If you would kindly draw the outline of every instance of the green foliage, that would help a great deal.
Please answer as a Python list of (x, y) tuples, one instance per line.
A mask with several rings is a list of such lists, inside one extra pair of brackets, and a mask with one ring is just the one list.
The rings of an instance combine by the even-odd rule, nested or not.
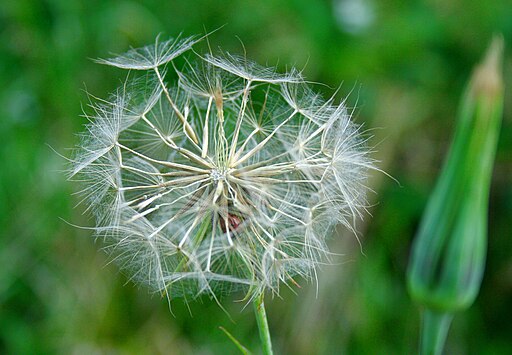
[(479, 289), (485, 266), (487, 235), (488, 192), (503, 109), (503, 89), (498, 61), (501, 61), (501, 52), (496, 43), (486, 62), (475, 73), (462, 103), (458, 119), (457, 129), (452, 147), (436, 186), (430, 198), (415, 240), (408, 274), (409, 290), (414, 300), (425, 306), (441, 311), (451, 312), (467, 308), (473, 303)]
[[(484, 62), (477, 68), (472, 77), (471, 82), (463, 99), (457, 121), (457, 128), (452, 146), (435, 188), (431, 195), (414, 242), (408, 270), (408, 286), (412, 299), (426, 309), (423, 321), (424, 325), (423, 353), (428, 354), (435, 348), (435, 353), (441, 353), (445, 335), (454, 312), (468, 308), (474, 301), (479, 291), (485, 268), (485, 261), (487, 245), (487, 221), (489, 189), (503, 109), (503, 85), (501, 71), (502, 42), (496, 38)], [(428, 338), (432, 332), (439, 334)]]
[[(58, 0), (3, 1), (0, 6), (0, 250), (0, 354), (115, 352), (120, 354), (197, 353), (221, 354), (234, 351), (232, 342), (217, 328), (221, 325), (249, 349), (260, 349), (255, 320), (250, 309), (243, 309), (236, 296), (225, 300), (231, 318), (208, 299), (190, 303), (190, 310), (180, 301), (171, 304), (173, 315), (169, 315), (167, 301), (142, 289), (123, 287), (127, 279), (110, 266), (89, 237), (90, 233), (68, 225), (64, 220), (77, 225), (92, 226), (75, 199), (69, 197), (73, 187), (65, 182), (61, 171), (65, 162), (48, 145), (62, 153), (77, 142), (73, 133), (82, 130), (81, 103), (88, 104), (83, 88), (101, 98), (118, 86), (122, 74), (93, 63), (89, 58), (100, 58), (151, 42), (160, 31), (167, 35), (203, 33), (227, 25), (212, 35), (212, 46), (219, 45), (233, 53), (244, 53), (237, 36), (241, 37), (250, 58), (284, 68), (290, 63), (303, 68), (307, 79), (341, 87), (340, 97), (348, 96), (358, 121), (371, 130), (381, 168), (400, 181), (400, 185), (380, 175), (372, 179), (376, 202), (369, 217), (359, 224), (363, 255), (354, 236), (346, 232), (330, 241), (332, 250), (345, 255), (336, 258), (340, 265), (322, 268), (318, 293), (314, 285), (283, 292), (282, 299), (265, 300), (276, 353), (311, 354), (407, 354), (417, 347), (418, 316), (407, 295), (404, 280), (410, 243), (448, 144), (459, 95), (473, 64), (477, 61), (493, 33), (503, 33), (505, 42), (512, 43), (509, 1), (451, 2), (356, 1), (372, 15), (369, 23), (347, 28), (347, 18), (338, 13), (340, 1), (273, 0), (251, 1), (160, 1), (102, 0), (80, 1)], [(510, 222), (512, 214), (512, 123), (510, 107), (505, 99), (504, 118), (490, 193), (488, 256), (481, 291), (472, 308), (455, 318), (447, 344), (447, 353), (510, 354), (512, 326), (509, 316), (512, 305)], [(505, 82), (511, 82), (511, 57), (505, 53), (504, 68)]]

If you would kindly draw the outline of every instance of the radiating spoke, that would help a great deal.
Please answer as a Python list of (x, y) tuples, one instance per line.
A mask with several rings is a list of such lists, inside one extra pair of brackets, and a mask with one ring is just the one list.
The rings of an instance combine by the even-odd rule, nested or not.
[(233, 159), (238, 142), (238, 139), (243, 119), (244, 119), (246, 107), (247, 107), (247, 103), (249, 96), (251, 81), (247, 79), (247, 83), (244, 89), (242, 99), (241, 107), (237, 117), (234, 133), (232, 137), (232, 141), (228, 161), (230, 165)]
[(277, 133), (279, 129), (285, 125), (288, 122), (296, 115), (298, 111), (294, 111), (291, 115), (282, 122), (264, 139), (242, 157), (234, 162), (233, 162), (231, 166), (235, 167), (241, 164), (251, 157), (264, 147), (267, 142)]
[(185, 116), (181, 112), (172, 99), (168, 90), (164, 82), (158, 67), (155, 67), (154, 69), (158, 78), (159, 82), (162, 87), (163, 91), (172, 108), (184, 126), (187, 138), (188, 136), (196, 146), (199, 142), (196, 135), (192, 127), (188, 122)]
[(145, 155), (123, 145), (119, 143), (116, 143), (119, 147), (145, 160), (162, 165), (168, 167), (180, 170), (193, 171), (199, 173), (209, 173), (210, 171), (206, 169), (196, 167), (182, 164), (169, 162), (151, 158)]
[(170, 137), (165, 137), (155, 125), (153, 125), (145, 115), (142, 115), (142, 119), (152, 128), (165, 145), (176, 151), (180, 154), (201, 164), (211, 169), (213, 165), (208, 162), (194, 153), (183, 147), (178, 146)]

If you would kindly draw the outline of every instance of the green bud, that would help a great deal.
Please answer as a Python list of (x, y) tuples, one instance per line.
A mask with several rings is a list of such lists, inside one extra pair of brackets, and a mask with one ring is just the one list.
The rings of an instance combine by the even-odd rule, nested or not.
[(501, 60), (503, 49), (503, 43), (501, 38), (494, 40), (482, 64), (475, 69), (461, 104), (456, 131), (453, 143), (439, 179), (430, 198), (414, 242), (408, 269), (408, 289), (414, 301), (436, 312), (449, 313), (469, 307), (477, 296), (484, 271), (487, 242), (487, 228), (488, 196), (496, 148), (501, 122), (503, 103), (503, 85), (501, 77)]

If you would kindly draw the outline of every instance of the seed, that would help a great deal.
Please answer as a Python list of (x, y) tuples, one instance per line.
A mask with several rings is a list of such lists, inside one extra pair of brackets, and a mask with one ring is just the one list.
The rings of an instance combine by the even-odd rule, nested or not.
[(221, 229), (225, 234), (227, 231), (228, 227), (231, 232), (235, 232), (238, 228), (242, 222), (242, 219), (238, 216), (228, 213), (227, 219), (221, 217), (220, 220), (220, 225)]

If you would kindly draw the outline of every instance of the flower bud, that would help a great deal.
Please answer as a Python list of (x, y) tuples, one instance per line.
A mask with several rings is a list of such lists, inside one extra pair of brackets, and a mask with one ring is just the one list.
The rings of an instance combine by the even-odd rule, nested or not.
[(479, 290), (485, 266), (487, 235), (488, 196), (495, 153), (501, 121), (503, 104), (503, 88), (501, 73), (502, 40), (495, 38), (483, 62), (475, 70), (461, 104), (454, 141), (437, 183), (429, 201), (414, 242), (408, 270), (408, 286), (409, 292), (414, 301), (432, 310), (449, 313), (469, 307), (474, 301)]

